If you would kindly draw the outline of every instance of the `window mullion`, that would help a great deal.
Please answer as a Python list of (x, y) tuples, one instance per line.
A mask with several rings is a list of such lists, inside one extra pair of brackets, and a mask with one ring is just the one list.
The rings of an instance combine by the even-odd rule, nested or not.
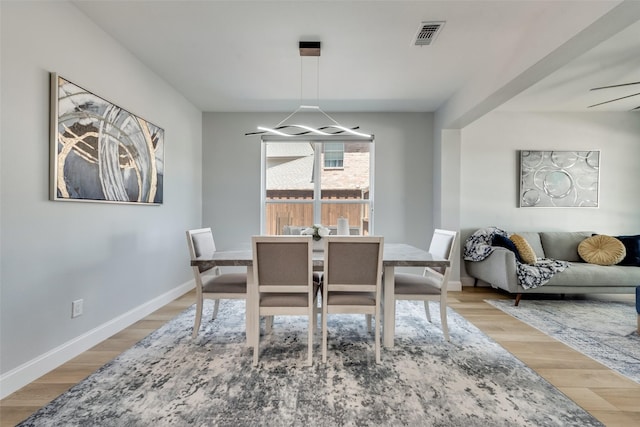
[(321, 185), (322, 163), (322, 149), (323, 143), (319, 142), (315, 142), (314, 145), (314, 191), (314, 198), (313, 202), (314, 210), (314, 223), (321, 223), (322, 218), (321, 217), (322, 208), (321, 201)]

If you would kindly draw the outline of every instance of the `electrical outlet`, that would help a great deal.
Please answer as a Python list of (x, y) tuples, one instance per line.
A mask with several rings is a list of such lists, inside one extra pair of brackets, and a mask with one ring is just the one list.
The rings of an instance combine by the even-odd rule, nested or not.
[(71, 317), (74, 318), (82, 315), (83, 313), (83, 299), (79, 299), (72, 302), (72, 313)]

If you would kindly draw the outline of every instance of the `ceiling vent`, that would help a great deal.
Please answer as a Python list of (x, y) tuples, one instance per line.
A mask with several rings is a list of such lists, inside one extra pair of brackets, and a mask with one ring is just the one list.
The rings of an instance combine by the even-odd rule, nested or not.
[(445, 23), (445, 21), (423, 21), (415, 36), (414, 45), (419, 46), (431, 45), (435, 40)]

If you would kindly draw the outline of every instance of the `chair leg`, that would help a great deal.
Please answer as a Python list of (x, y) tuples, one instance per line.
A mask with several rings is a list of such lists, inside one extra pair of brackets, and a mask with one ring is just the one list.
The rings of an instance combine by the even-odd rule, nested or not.
[(312, 366), (313, 362), (312, 363), (313, 340), (314, 330), (313, 326), (315, 322), (311, 318), (316, 316), (315, 306), (310, 309), (308, 327), (308, 349), (307, 362), (307, 366)]
[(253, 365), (254, 367), (258, 365), (259, 352), (260, 332), (260, 322), (259, 313), (258, 315), (258, 319), (256, 323), (256, 330), (254, 331), (253, 346)]
[(441, 321), (443, 333), (446, 340), (446, 341), (450, 341), (449, 330), (448, 332), (447, 315), (447, 306), (446, 297), (443, 295), (440, 300), (440, 305)]
[(432, 320), (430, 314), (429, 305), (429, 301), (425, 300), (424, 302), (424, 306), (427, 319), (431, 324)]
[(366, 318), (367, 328), (368, 333), (371, 334), (372, 330), (372, 315), (368, 314), (366, 314)]
[(194, 327), (192, 334), (192, 338), (196, 338), (198, 334), (199, 329), (201, 322), (202, 313), (203, 307), (203, 301), (202, 297), (201, 297), (197, 299), (196, 305), (196, 309)]
[(214, 309), (212, 317), (212, 320), (215, 320), (217, 317), (218, 312), (219, 308), (220, 301), (221, 300), (217, 299), (215, 301)]
[(268, 333), (269, 335), (272, 331), (274, 316), (268, 316), (267, 315), (265, 325), (267, 335)]
[(375, 342), (375, 359), (377, 364), (381, 363), (380, 329), (380, 317), (378, 312), (373, 319), (374, 323), (375, 337), (374, 336)]
[(320, 324), (318, 321), (318, 317), (319, 315), (321, 319), (322, 317), (322, 310), (320, 306), (318, 306), (314, 308), (314, 335), (319, 329)]
[(325, 308), (323, 306), (322, 317), (322, 362), (326, 364), (327, 354), (327, 312)]

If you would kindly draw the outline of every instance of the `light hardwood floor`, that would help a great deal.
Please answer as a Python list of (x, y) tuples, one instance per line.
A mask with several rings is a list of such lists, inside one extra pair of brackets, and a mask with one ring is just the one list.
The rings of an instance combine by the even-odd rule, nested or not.
[[(606, 425), (612, 427), (640, 426), (640, 385), (620, 375), (484, 302), (485, 299), (509, 298), (509, 296), (487, 288), (465, 288), (460, 292), (449, 292), (449, 306), (467, 319)], [(68, 362), (0, 401), (0, 427), (13, 426), (90, 374), (120, 353), (127, 349), (194, 303), (194, 293), (190, 292)], [(526, 304), (525, 298), (521, 304)]]

